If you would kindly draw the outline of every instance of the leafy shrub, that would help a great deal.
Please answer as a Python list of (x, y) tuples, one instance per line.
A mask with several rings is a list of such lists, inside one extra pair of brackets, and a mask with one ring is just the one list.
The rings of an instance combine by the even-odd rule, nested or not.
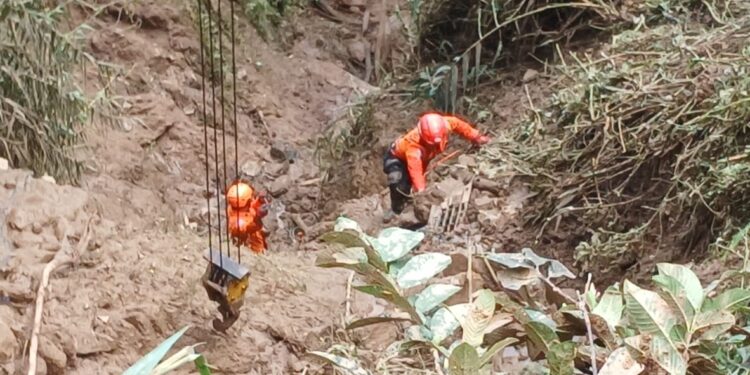
[[(443, 306), (448, 299), (461, 289), (455, 285), (429, 283), (450, 264), (450, 257), (436, 253), (411, 254), (425, 236), (421, 233), (397, 228), (385, 228), (376, 238), (365, 234), (354, 221), (340, 217), (333, 231), (322, 238), (332, 246), (316, 260), (320, 267), (338, 267), (353, 270), (364, 284), (354, 288), (390, 302), (399, 312), (361, 319), (348, 324), (348, 330), (385, 322), (405, 322), (404, 339), (392, 344), (396, 352), (408, 355), (419, 349), (431, 350), (441, 371), (453, 374), (489, 374), (492, 357), (508, 345), (524, 345), (533, 361), (551, 375), (573, 374), (576, 370), (589, 372), (596, 367), (601, 375), (719, 373), (739, 374), (747, 368), (750, 332), (737, 327), (738, 319), (743, 321), (750, 298), (750, 289), (734, 288), (717, 293), (717, 286), (728, 281), (724, 278), (704, 288), (698, 278), (688, 267), (664, 263), (658, 265), (658, 273), (653, 278), (655, 290), (645, 289), (627, 280), (598, 292), (590, 282), (584, 291), (572, 296), (553, 284), (555, 279), (576, 277), (558, 261), (540, 256), (525, 248), (520, 253), (484, 254), (479, 257), (486, 260), (488, 277), (495, 280), (498, 290), (480, 289), (469, 303)], [(334, 353), (330, 351), (312, 354), (352, 373), (369, 374), (356, 360), (347, 357), (345, 352)], [(415, 294), (413, 288), (418, 286), (423, 289)], [(461, 336), (454, 334), (460, 326)]]

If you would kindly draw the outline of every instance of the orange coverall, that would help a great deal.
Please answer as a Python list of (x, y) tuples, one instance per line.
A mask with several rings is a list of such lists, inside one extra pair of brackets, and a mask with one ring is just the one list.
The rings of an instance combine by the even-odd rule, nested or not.
[(263, 208), (264, 200), (262, 197), (254, 197), (251, 202), (244, 207), (234, 207), (230, 204), (227, 205), (227, 217), (230, 234), (235, 242), (247, 246), (255, 253), (263, 254), (267, 248), (267, 244), (263, 227), (262, 219), (266, 214)]
[[(411, 183), (416, 192), (423, 191), (426, 187), (426, 180), (425, 173), (428, 165), (433, 158), (445, 151), (447, 144), (447, 137), (438, 145), (434, 147), (427, 146), (420, 142), (420, 137), (417, 127), (395, 141), (392, 154), (406, 164)], [(443, 116), (448, 123), (450, 132), (455, 132), (460, 136), (470, 141), (476, 141), (481, 135), (479, 131), (466, 122), (454, 116)]]

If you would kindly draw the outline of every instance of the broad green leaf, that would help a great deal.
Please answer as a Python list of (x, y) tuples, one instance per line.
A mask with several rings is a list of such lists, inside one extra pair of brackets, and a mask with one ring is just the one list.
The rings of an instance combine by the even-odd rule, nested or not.
[(550, 317), (546, 314), (540, 311), (528, 308), (525, 308), (524, 311), (532, 321), (533, 321), (545, 324), (553, 330), (557, 330), (557, 325), (555, 321)]
[(432, 337), (431, 341), (438, 345), (448, 337), (452, 335), (459, 326), (459, 322), (453, 314), (446, 308), (440, 308), (432, 316), (429, 323), (429, 331)]
[(319, 358), (338, 368), (348, 375), (371, 375), (371, 373), (363, 368), (355, 361), (351, 359), (323, 352), (315, 351), (310, 351), (305, 354), (307, 354)]
[(351, 219), (347, 218), (343, 216), (339, 216), (336, 220), (334, 224), (334, 231), (341, 231), (349, 229), (349, 230), (353, 230), (359, 233), (363, 233), (363, 231), (357, 222)]
[(356, 266), (367, 263), (367, 256), (363, 248), (351, 247), (353, 248), (339, 249), (332, 249), (321, 254), (316, 260), (316, 266), (326, 268), (331, 268), (335, 267), (348, 268), (352, 269), (352, 266)]
[(405, 317), (370, 317), (357, 320), (347, 325), (345, 329), (350, 330), (381, 323), (396, 322), (409, 321), (412, 319)]
[(477, 347), (481, 345), (483, 341), (485, 331), (492, 317), (495, 310), (495, 301), (493, 293), (486, 289), (479, 291), (475, 300), (471, 303), (465, 320), (461, 322), (463, 330), (463, 341), (468, 344)]
[(514, 338), (506, 338), (497, 342), (484, 352), (480, 358), (479, 363), (479, 367), (483, 367), (491, 361), (494, 356), (508, 346), (512, 345), (518, 342), (518, 339)]
[(406, 256), (396, 261), (389, 263), (389, 268), (388, 273), (392, 278), (396, 279), (400, 271), (408, 262), (411, 258), (412, 257)]
[(375, 297), (383, 299), (391, 303), (400, 309), (408, 313), (414, 321), (420, 324), (424, 323), (424, 319), (422, 317), (406, 299), (399, 292), (392, 288), (384, 287), (380, 285), (365, 285), (363, 286), (354, 286), (354, 289), (358, 290), (364, 293), (369, 294)]
[(570, 279), (574, 279), (577, 277), (571, 271), (560, 262), (556, 260), (550, 260), (550, 263), (548, 271), (548, 278), (554, 278), (565, 277)]
[(624, 307), (621, 292), (615, 287), (609, 287), (604, 293), (600, 300), (596, 305), (591, 312), (605, 320), (611, 331), (614, 331), (616, 325), (618, 325), (622, 317)]
[(685, 266), (666, 263), (658, 263), (657, 267), (660, 274), (669, 276), (677, 280), (684, 290), (686, 297), (695, 311), (700, 311), (704, 298), (703, 288), (698, 278), (692, 270)]
[(518, 268), (537, 269), (534, 263), (527, 259), (524, 255), (516, 253), (493, 253), (488, 255), (487, 254), (487, 259), (493, 262), (500, 264), (505, 267), (512, 269)]
[(358, 233), (352, 230), (347, 229), (339, 232), (330, 232), (323, 235), (322, 240), (329, 243), (335, 243), (340, 244), (347, 248), (360, 248), (364, 250), (366, 256), (367, 262), (376, 268), (382, 271), (387, 271), (387, 266), (378, 253), (374, 250), (369, 242), (358, 235)]
[(498, 280), (504, 288), (515, 291), (517, 291), (526, 286), (539, 283), (541, 275), (536, 269), (522, 268), (516, 268), (514, 269), (506, 269), (500, 270), (496, 273)]
[(533, 252), (534, 251), (528, 248), (523, 248), (521, 251), (522, 256), (537, 267), (541, 266), (547, 263), (553, 259), (546, 258), (539, 256)]
[(139, 360), (124, 372), (123, 375), (136, 375), (149, 374), (154, 370), (165, 355), (179, 339), (191, 326), (186, 326), (161, 343), (154, 349)]
[(467, 343), (462, 343), (453, 350), (449, 358), (449, 373), (452, 375), (474, 375), (478, 373), (479, 369), (479, 357), (475, 348)]
[(321, 236), (321, 240), (327, 243), (335, 243), (343, 245), (345, 248), (358, 247), (364, 248), (369, 245), (366, 240), (362, 239), (360, 236), (360, 234), (353, 230), (349, 229), (339, 231), (329, 232)]
[(710, 341), (717, 339), (722, 334), (729, 330), (735, 323), (735, 317), (729, 312), (722, 310), (712, 310), (714, 311), (705, 312), (697, 314), (695, 318), (695, 324), (693, 328), (694, 334), (699, 340)]
[[(589, 310), (593, 310), (598, 304), (597, 300), (596, 299), (597, 294), (598, 294), (595, 287), (592, 282), (591, 287), (585, 291), (584, 295), (585, 301), (589, 309)], [(613, 288), (616, 288), (619, 292), (619, 288), (615, 286), (610, 287)]]
[(552, 344), (560, 340), (554, 330), (545, 324), (537, 321), (531, 321), (523, 325), (529, 339), (543, 351), (548, 353)]
[(547, 362), (549, 365), (551, 375), (574, 375), (574, 360), (577, 352), (575, 343), (573, 342), (567, 341), (562, 343), (557, 342), (551, 345), (550, 350), (547, 356)]
[(692, 305), (688, 300), (684, 289), (676, 278), (666, 275), (660, 274), (654, 276), (653, 280), (661, 289), (660, 294), (675, 312), (678, 313), (681, 318), (681, 323), (687, 326), (690, 325), (695, 314), (695, 311)]
[(655, 335), (651, 337), (650, 349), (650, 353), (653, 358), (659, 365), (663, 369), (671, 375), (685, 375), (687, 371), (687, 361), (676, 348), (672, 342), (667, 338), (660, 335)]
[(373, 247), (377, 250), (384, 262), (391, 262), (399, 259), (406, 255), (416, 247), (424, 238), (424, 233), (420, 232), (407, 230), (401, 228), (395, 227), (393, 228), (387, 228), (381, 231), (378, 236), (373, 242)]
[(422, 313), (427, 313), (434, 309), (447, 300), (461, 289), (460, 287), (454, 285), (444, 284), (434, 284), (429, 286), (417, 295), (414, 304), (415, 309)]
[(399, 271), (397, 279), (398, 285), (403, 288), (408, 288), (420, 285), (444, 270), (451, 263), (451, 259), (448, 255), (437, 253), (427, 253), (418, 255), (410, 259), (404, 267)]
[(620, 347), (615, 350), (609, 355), (605, 364), (600, 370), (599, 375), (639, 375), (646, 369), (632, 357), (628, 349), (624, 347)]
[(485, 330), (485, 335), (505, 326), (513, 321), (513, 314), (507, 313), (497, 312), (499, 313), (494, 314), (487, 326)]
[(750, 290), (739, 288), (733, 288), (725, 291), (716, 297), (707, 301), (707, 305), (704, 310), (708, 311), (713, 310), (726, 310), (732, 312), (736, 311), (739, 307), (746, 306), (750, 301)]
[(642, 333), (648, 333), (656, 335), (660, 335), (665, 338), (669, 337), (669, 333), (676, 320), (676, 316), (668, 304), (656, 293), (641, 288), (627, 280), (624, 282), (624, 295), (627, 315), (632, 324)]

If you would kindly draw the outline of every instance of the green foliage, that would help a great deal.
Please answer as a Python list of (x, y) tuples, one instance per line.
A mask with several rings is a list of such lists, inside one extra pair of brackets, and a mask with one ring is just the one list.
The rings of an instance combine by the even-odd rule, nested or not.
[[(70, 29), (69, 25), (64, 24), (67, 3), (54, 7), (47, 6), (47, 2), (26, 0), (0, 1), (0, 116), (0, 156), (9, 160), (13, 167), (28, 168), (40, 175), (46, 173), (63, 182), (77, 183), (83, 167), (75, 155), (76, 149), (84, 140), (82, 126), (88, 122), (101, 102), (97, 99), (88, 101), (80, 88), (75, 85), (75, 74), (81, 72), (85, 62), (90, 62), (97, 71), (102, 67), (94, 58), (81, 50), (84, 34), (89, 29), (85, 23)], [(105, 98), (101, 92), (97, 98)]]
[(195, 352), (195, 349), (199, 344), (184, 347), (166, 359), (162, 360), (175, 344), (190, 327), (186, 326), (168, 338), (126, 370), (122, 375), (159, 375), (169, 373), (192, 361), (201, 375), (211, 375), (210, 367), (203, 356)]
[(361, 196), (358, 192), (371, 187), (368, 179), (367, 186), (357, 178), (362, 162), (372, 155), (373, 147), (377, 142), (378, 127), (374, 117), (377, 94), (363, 96), (347, 107), (345, 111), (328, 126), (321, 136), (315, 140), (315, 157), (317, 165), (323, 173), (323, 184), (329, 187), (334, 187), (338, 195), (343, 191), (350, 192), (352, 198)]
[[(653, 276), (654, 289), (646, 289), (627, 280), (621, 285), (613, 285), (600, 294), (592, 284), (576, 298), (564, 293), (554, 285), (555, 280), (575, 277), (561, 262), (538, 255), (528, 248), (516, 253), (495, 253), (482, 255), (492, 267), (490, 273), (500, 287), (497, 291), (482, 289), (473, 294), (470, 302), (445, 305), (445, 301), (460, 290), (460, 286), (434, 283), (415, 293), (410, 293), (413, 287), (426, 284), (445, 267), (436, 253), (410, 254), (423, 238), (421, 233), (395, 228), (386, 229), (377, 237), (368, 236), (351, 220), (339, 217), (335, 230), (323, 238), (333, 246), (318, 258), (318, 266), (353, 269), (365, 284), (354, 288), (391, 303), (400, 312), (351, 322), (350, 329), (386, 322), (406, 323), (405, 340), (394, 344), (404, 356), (422, 348), (438, 356), (434, 364), (449, 374), (490, 374), (493, 356), (509, 345), (525, 345), (531, 359), (543, 367), (538, 373), (565, 375), (591, 371), (593, 354), (605, 362), (599, 373), (605, 375), (636, 375), (650, 369), (673, 375), (703, 372), (709, 374), (746, 374), (750, 332), (736, 325), (744, 319), (750, 299), (750, 288), (730, 288), (717, 293), (713, 284), (705, 288), (695, 274), (686, 266), (664, 263), (657, 264), (658, 273)], [(337, 359), (340, 368), (350, 366), (355, 362), (342, 362), (345, 356)], [(410, 275), (405, 288), (399, 281), (399, 275)], [(431, 259), (418, 262), (418, 267), (406, 267), (415, 259)], [(391, 256), (385, 262), (386, 254), (398, 254), (402, 257)], [(460, 326), (461, 336), (454, 334)]]
[(243, 0), (239, 2), (244, 9), (244, 13), (262, 37), (267, 40), (274, 39), (277, 29), (282, 23), (289, 10), (295, 7), (302, 6), (303, 0)]

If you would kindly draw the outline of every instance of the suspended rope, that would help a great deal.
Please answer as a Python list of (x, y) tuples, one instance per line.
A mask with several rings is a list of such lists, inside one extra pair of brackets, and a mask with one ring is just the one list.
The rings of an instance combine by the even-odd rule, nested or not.
[[(223, 269), (223, 250), (222, 231), (221, 188), (221, 178), (219, 168), (218, 141), (218, 129), (216, 105), (216, 72), (213, 55), (214, 48), (212, 14), (212, 7), (209, 2), (207, 9), (207, 13), (209, 21), (208, 25), (209, 37), (209, 49), (211, 53), (210, 63), (209, 67), (211, 71), (210, 75), (211, 79), (212, 119), (214, 138), (213, 147), (214, 145), (214, 159), (216, 188), (217, 206), (218, 228), (218, 246), (220, 265)], [(219, 37), (221, 40), (221, 33)], [(219, 24), (221, 23), (219, 19)]]
[[(224, 319), (214, 319), (213, 324), (215, 329), (223, 331), (230, 327), (238, 318), (249, 281), (249, 270), (241, 265), (241, 247), (238, 241), (236, 260), (232, 258), (231, 249), (232, 233), (230, 226), (235, 224), (240, 228), (240, 215), (232, 211), (238, 222), (230, 221), (230, 196), (236, 202), (240, 202), (240, 190), (233, 185), (240, 180), (239, 172), (236, 77), (234, 2), (230, 0), (232, 77), (232, 97), (233, 115), (231, 121), (234, 128), (234, 176), (231, 190), (228, 186), (229, 174), (227, 163), (227, 100), (225, 91), (224, 52), (224, 35), (222, 1), (218, 0), (216, 12), (213, 11), (212, 0), (198, 0), (198, 5), (200, 36), (200, 59), (202, 76), (205, 177), (208, 214), (208, 234), (209, 238), (208, 265), (202, 281), (210, 299), (219, 303), (219, 311)], [(217, 242), (213, 241), (213, 223), (210, 199), (211, 195), (216, 196), (217, 232)], [(211, 82), (211, 103), (212, 111), (210, 121), (207, 114), (207, 96), (206, 78)], [(209, 120), (213, 128), (213, 163), (209, 163), (210, 153), (208, 127)], [(206, 53), (203, 16), (204, 7), (206, 12), (208, 48)], [(212, 164), (215, 186), (211, 186)], [(215, 46), (218, 46), (218, 67), (216, 60)], [(218, 41), (214, 41), (214, 30), (217, 30)], [(224, 254), (224, 239), (226, 239), (226, 258)], [(216, 84), (221, 85), (219, 90), (217, 99)], [(228, 194), (233, 188), (237, 195)], [(225, 204), (222, 210), (222, 198)], [(214, 243), (218, 244), (215, 250)], [(218, 251), (218, 257), (214, 256)], [(210, 73), (206, 72), (207, 67)]]
[[(238, 141), (239, 137), (237, 119), (237, 111), (236, 68), (236, 61), (235, 48), (236, 40), (235, 36), (234, 5), (234, 1), (230, 1), (231, 31), (232, 76), (233, 82), (232, 86), (233, 92), (233, 99), (232, 103), (233, 111), (235, 157), (234, 161), (235, 165), (235, 172), (238, 177), (240, 174), (238, 159), (239, 152)], [(237, 253), (238, 261), (241, 262), (241, 251), (240, 244), (238, 241), (237, 246)], [(238, 219), (238, 227), (239, 225), (239, 217)]]
[(205, 71), (204, 52), (203, 19), (202, 0), (198, 0), (199, 35), (200, 39), (200, 56), (201, 74), (202, 80), (201, 84), (202, 94), (202, 111), (204, 138), (205, 173), (205, 192), (208, 216), (207, 220), (208, 228), (208, 242), (210, 258), (213, 259), (213, 245), (212, 240), (213, 236), (213, 232), (211, 216), (210, 191), (209, 165), (208, 136), (208, 124), (206, 108)]

